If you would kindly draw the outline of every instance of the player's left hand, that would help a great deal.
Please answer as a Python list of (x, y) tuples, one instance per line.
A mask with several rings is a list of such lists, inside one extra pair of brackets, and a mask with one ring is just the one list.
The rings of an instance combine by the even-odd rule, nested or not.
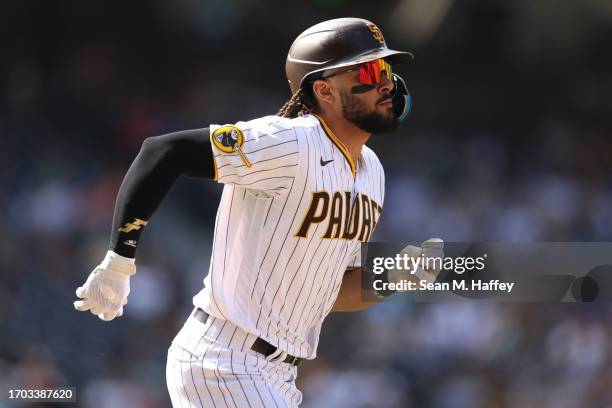
[(441, 269), (444, 258), (444, 241), (439, 238), (430, 238), (421, 244), (423, 259), (432, 261), (426, 263), (425, 267), (417, 269), (416, 273), (421, 279), (425, 279), (429, 282), (435, 282)]
[(74, 302), (75, 309), (79, 311), (85, 311), (90, 310), (92, 314), (97, 315), (101, 320), (108, 321), (123, 315), (123, 306), (127, 304), (127, 300), (130, 290), (130, 276), (136, 272), (136, 268), (134, 264), (134, 259), (123, 257), (109, 250), (101, 264), (96, 267), (91, 273), (84, 284), (76, 290), (76, 296), (81, 299)]
[(436, 280), (440, 272), (444, 257), (444, 241), (439, 238), (430, 238), (422, 243), (420, 247), (410, 245), (404, 248), (399, 255), (406, 255), (410, 258), (421, 258), (421, 262), (425, 262), (425, 264), (420, 264), (416, 270), (404, 270), (394, 269), (389, 271), (388, 278), (390, 282), (398, 282), (402, 280), (410, 280), (410, 278), (416, 276), (416, 278), (432, 283)]

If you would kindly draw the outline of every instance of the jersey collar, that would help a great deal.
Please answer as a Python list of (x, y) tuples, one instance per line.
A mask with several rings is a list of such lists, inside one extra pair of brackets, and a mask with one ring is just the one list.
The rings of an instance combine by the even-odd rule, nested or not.
[(316, 117), (320, 123), (322, 128), (323, 128), (324, 132), (327, 136), (332, 142), (340, 151), (343, 155), (347, 161), (351, 169), (353, 177), (356, 178), (356, 166), (349, 153), (345, 145), (337, 138), (323, 119), (319, 116), (315, 114), (311, 114)]

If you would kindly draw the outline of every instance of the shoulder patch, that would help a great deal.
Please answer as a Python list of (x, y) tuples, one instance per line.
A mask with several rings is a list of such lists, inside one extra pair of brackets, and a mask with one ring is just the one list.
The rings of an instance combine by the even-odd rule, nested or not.
[(245, 140), (244, 133), (236, 125), (225, 125), (215, 130), (211, 135), (211, 140), (215, 147), (221, 151), (229, 154), (238, 153), (247, 167), (251, 167), (252, 164), (242, 150)]
[(233, 125), (227, 125), (219, 128), (214, 131), (211, 136), (211, 140), (218, 149), (226, 153), (235, 153), (244, 145), (244, 134), (239, 128)]

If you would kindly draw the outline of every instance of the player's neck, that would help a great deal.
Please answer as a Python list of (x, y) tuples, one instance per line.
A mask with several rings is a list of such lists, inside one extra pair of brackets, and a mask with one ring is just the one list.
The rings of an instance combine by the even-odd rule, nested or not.
[(333, 133), (335, 137), (341, 141), (348, 151), (353, 161), (357, 163), (360, 156), (363, 145), (366, 143), (370, 136), (370, 133), (364, 131), (342, 117), (337, 117), (335, 118), (322, 112), (317, 115), (322, 118)]

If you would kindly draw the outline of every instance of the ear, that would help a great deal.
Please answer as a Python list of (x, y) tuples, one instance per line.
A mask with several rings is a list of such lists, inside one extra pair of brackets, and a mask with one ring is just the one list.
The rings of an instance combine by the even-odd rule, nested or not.
[(328, 80), (316, 80), (313, 84), (313, 93), (315, 97), (321, 105), (328, 104), (332, 104), (335, 100), (335, 90), (333, 84)]

